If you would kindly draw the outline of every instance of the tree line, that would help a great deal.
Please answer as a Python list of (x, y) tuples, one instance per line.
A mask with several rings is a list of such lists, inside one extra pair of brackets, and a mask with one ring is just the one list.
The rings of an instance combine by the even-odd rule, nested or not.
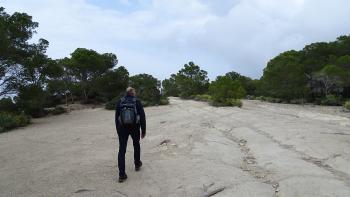
[[(350, 36), (339, 36), (336, 41), (328, 42), (318, 42), (307, 45), (301, 50), (297, 51), (293, 50), (284, 52), (270, 60), (263, 72), (263, 76), (259, 79), (252, 79), (233, 71), (227, 73), (223, 76), (218, 76), (214, 81), (209, 82), (206, 71), (200, 69), (200, 67), (192, 62), (185, 64), (183, 68), (177, 74), (172, 74), (170, 78), (163, 81), (164, 94), (168, 96), (179, 96), (183, 98), (196, 98), (199, 100), (207, 100), (214, 104), (232, 105), (241, 104), (236, 100), (243, 97), (252, 98), (257, 98), (263, 100), (274, 102), (293, 103), (311, 103), (327, 105), (343, 105), (350, 97)], [(350, 105), (348, 102), (346, 106)]]
[(52, 108), (61, 104), (68, 104), (77, 102), (85, 104), (107, 103), (108, 109), (114, 109), (114, 105), (119, 98), (123, 95), (127, 86), (132, 86), (136, 88), (138, 97), (140, 98), (145, 106), (151, 105), (166, 104), (167, 100), (161, 97), (160, 90), (160, 81), (151, 75), (147, 74), (140, 74), (131, 76), (126, 68), (122, 66), (117, 67), (118, 61), (117, 56), (112, 53), (99, 53), (91, 49), (78, 48), (67, 57), (60, 59), (51, 59), (46, 53), (49, 43), (47, 40), (43, 39), (33, 43), (31, 39), (36, 32), (38, 26), (37, 22), (32, 21), (32, 17), (24, 13), (19, 13), (7, 14), (2, 6), (0, 9), (0, 99), (0, 132), (19, 125), (26, 125), (29, 121), (29, 117), (41, 117), (47, 114), (47, 108)]
[(251, 95), (255, 94), (255, 85), (256, 81), (248, 77), (243, 76), (236, 72), (229, 72), (222, 76), (218, 76), (215, 81), (210, 82), (207, 75), (207, 71), (203, 70), (197, 65), (193, 62), (188, 62), (190, 63), (184, 65), (184, 67), (175, 74), (172, 74), (170, 78), (162, 81), (163, 91), (162, 93), (166, 96), (178, 96), (185, 99), (192, 99), (204, 101), (208, 101), (212, 104), (218, 106), (241, 106), (242, 104), (239, 99), (244, 97), (247, 93)]
[[(32, 21), (32, 17), (24, 13), (15, 12), (11, 15), (5, 12), (4, 8), (0, 7), (0, 99), (0, 132), (19, 125), (22, 126), (29, 123), (29, 117), (40, 117), (47, 114), (47, 108), (52, 108), (64, 104), (68, 104), (77, 102), (85, 104), (94, 103), (106, 103), (106, 109), (114, 109), (117, 101), (123, 94), (127, 86), (132, 86), (136, 88), (138, 96), (145, 106), (167, 104), (167, 96), (178, 96), (185, 99), (191, 99), (207, 101), (216, 106), (242, 106), (241, 98), (252, 99), (256, 98), (273, 102), (298, 103), (310, 102), (318, 104), (331, 105), (340, 105), (350, 98), (350, 36), (340, 36), (336, 41), (313, 43), (298, 51), (293, 50), (284, 52), (269, 61), (260, 79), (253, 79), (233, 71), (217, 77), (213, 82), (208, 79), (208, 73), (193, 62), (186, 63), (177, 73), (173, 74), (167, 79), (160, 81), (148, 73), (131, 76), (126, 68), (122, 66), (117, 67), (118, 59), (114, 53), (99, 53), (91, 49), (78, 48), (67, 57), (60, 59), (53, 59), (47, 56), (46, 51), (49, 45), (47, 40), (41, 39), (37, 42), (31, 42), (38, 26), (37, 22)], [(344, 106), (350, 106), (349, 102)], [(58, 107), (57, 113), (61, 112)]]

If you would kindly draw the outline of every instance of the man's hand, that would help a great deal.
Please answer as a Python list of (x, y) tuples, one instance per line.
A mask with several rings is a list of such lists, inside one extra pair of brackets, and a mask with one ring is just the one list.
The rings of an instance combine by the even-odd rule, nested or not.
[(141, 135), (141, 139), (143, 139), (146, 135), (146, 133), (142, 133)]

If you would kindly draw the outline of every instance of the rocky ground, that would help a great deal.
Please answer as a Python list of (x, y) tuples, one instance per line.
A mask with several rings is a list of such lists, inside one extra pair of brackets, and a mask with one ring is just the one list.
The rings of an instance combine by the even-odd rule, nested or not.
[(0, 134), (0, 196), (132, 196), (200, 196), (237, 196), (288, 196), (292, 197), (303, 196), (350, 196), (350, 124), (349, 113), (343, 111), (338, 107), (303, 106), (265, 103), (258, 101), (244, 101), (243, 108), (216, 108), (202, 102), (186, 101), (171, 97), (169, 106), (152, 107), (146, 108), (148, 131), (146, 138), (141, 141), (143, 167), (140, 172), (134, 172), (131, 138), (129, 142), (126, 162), (129, 179), (123, 183), (118, 183), (117, 158), (118, 141), (114, 124), (114, 112), (99, 108), (74, 111), (67, 114), (34, 120), (31, 126)]

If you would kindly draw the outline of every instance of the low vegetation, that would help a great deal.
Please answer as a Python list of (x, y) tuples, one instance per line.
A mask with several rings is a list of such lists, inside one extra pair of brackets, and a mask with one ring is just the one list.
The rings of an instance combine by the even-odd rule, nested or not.
[(0, 114), (0, 133), (3, 132), (5, 132), (9, 130), (14, 128), (21, 127), (25, 126), (30, 123), (30, 117), (22, 113), (21, 114), (17, 114), (9, 112), (1, 111)]
[(197, 95), (191, 97), (195, 98), (193, 99), (197, 101), (212, 102), (212, 98), (211, 95), (205, 94), (201, 95)]
[(338, 96), (334, 95), (326, 95), (326, 97), (324, 98), (322, 98), (321, 103), (323, 105), (337, 106), (341, 106), (343, 102), (342, 103), (342, 98)]
[(158, 104), (163, 105), (168, 105), (169, 103), (169, 99), (166, 97), (162, 96), (160, 100), (160, 103)]
[(170, 79), (166, 79), (162, 82), (163, 86), (163, 92), (165, 96), (178, 96), (185, 99), (193, 99), (199, 101), (203, 101), (208, 102), (215, 106), (243, 106), (239, 99), (243, 98), (246, 94), (246, 89), (250, 91), (251, 94), (255, 89), (252, 85), (252, 80), (237, 73), (233, 72), (226, 73), (226, 76), (218, 76), (216, 80), (210, 83), (207, 76), (207, 72), (199, 68), (199, 66), (192, 62), (187, 63), (189, 64), (185, 64), (183, 68), (176, 74), (172, 74)]
[(345, 102), (344, 107), (349, 110), (350, 110), (350, 101), (346, 101), (348, 102)]

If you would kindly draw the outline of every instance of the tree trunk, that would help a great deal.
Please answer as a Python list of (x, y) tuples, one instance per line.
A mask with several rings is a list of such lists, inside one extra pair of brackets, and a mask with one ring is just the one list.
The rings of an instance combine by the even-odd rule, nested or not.
[(87, 96), (86, 89), (84, 87), (83, 91), (85, 103), (87, 103)]
[(65, 93), (65, 98), (66, 106), (68, 106), (68, 97), (66, 91)]
[(71, 102), (73, 104), (74, 104), (74, 100), (72, 92), (70, 92)]

